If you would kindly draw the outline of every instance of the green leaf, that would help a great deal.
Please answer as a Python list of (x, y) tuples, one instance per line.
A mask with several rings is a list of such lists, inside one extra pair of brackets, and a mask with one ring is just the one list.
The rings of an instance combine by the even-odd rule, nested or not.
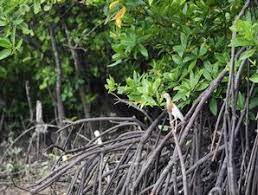
[(177, 53), (181, 58), (183, 55), (185, 50), (184, 49), (181, 45), (176, 45), (178, 46), (174, 46), (173, 48)]
[(157, 78), (154, 82), (152, 86), (155, 92), (156, 91), (157, 91), (161, 83), (161, 79), (159, 78)]
[(188, 68), (188, 72), (191, 72), (195, 66), (197, 62), (196, 58), (195, 60), (194, 60), (190, 63)]
[(249, 109), (252, 109), (258, 106), (258, 97), (256, 96), (257, 97), (252, 97), (250, 100)]
[(246, 39), (242, 37), (238, 37), (236, 38), (231, 40), (231, 46), (237, 47), (242, 46), (254, 46), (255, 44), (256, 43), (251, 40)]
[(18, 24), (19, 29), (23, 30), (22, 31), (22, 33), (24, 33), (26, 35), (31, 34), (29, 35), (33, 35), (33, 31), (29, 29), (28, 25), (27, 24), (23, 22), (23, 24), (22, 22), (19, 26)]
[(174, 62), (178, 65), (180, 65), (182, 62), (182, 58), (181, 57), (177, 55), (173, 55), (172, 58)]
[(139, 47), (139, 50), (142, 55), (147, 58), (148, 58), (148, 52), (146, 48), (142, 45), (140, 43)]
[(4, 49), (0, 51), (0, 60), (4, 59), (5, 58), (6, 58), (11, 55), (12, 51), (9, 49)]
[(212, 79), (210, 72), (211, 71), (209, 71), (205, 68), (203, 72), (203, 75), (205, 78), (206, 79), (209, 81), (213, 80)]
[(183, 33), (180, 34), (180, 39), (182, 47), (185, 49), (187, 45), (187, 36)]
[(249, 79), (250, 80), (255, 83), (258, 83), (258, 73), (256, 73), (252, 75)]
[(199, 52), (199, 56), (202, 56), (206, 54), (208, 50), (207, 49), (205, 46), (205, 44), (203, 43), (200, 48)]
[(116, 90), (116, 84), (113, 78), (114, 77), (108, 76), (110, 77), (106, 80), (107, 84), (105, 86), (106, 89), (108, 89), (108, 92), (112, 92)]
[(216, 116), (217, 116), (217, 108), (218, 110), (217, 106), (217, 102), (215, 98), (213, 97), (212, 96), (210, 103), (209, 104), (209, 108), (213, 115)]
[(244, 107), (244, 97), (241, 92), (239, 92), (237, 102), (237, 108), (238, 110), (242, 110)]
[(149, 5), (151, 6), (153, 2), (153, 0), (148, 0)]
[(118, 60), (113, 63), (108, 65), (108, 67), (113, 67), (121, 63), (123, 61), (120, 59)]
[(252, 55), (253, 57), (254, 52), (255, 54), (256, 49), (250, 49), (242, 53), (239, 59), (242, 60), (244, 60), (251, 57)]
[(43, 11), (48, 11), (52, 8), (52, 4), (46, 4), (48, 5), (44, 5), (43, 9), (45, 10)]
[(12, 48), (12, 45), (9, 39), (7, 38), (0, 38), (0, 47), (2, 47), (8, 49)]
[(7, 72), (5, 68), (1, 66), (0, 67), (0, 78), (6, 78), (7, 74)]
[(7, 21), (5, 20), (1, 20), (0, 18), (0, 27), (5, 26), (7, 25)]
[(20, 50), (21, 46), (23, 42), (23, 39), (20, 39), (17, 44), (16, 46), (16, 50)]
[(42, 9), (41, 8), (40, 0), (34, 0), (33, 9), (35, 14), (40, 13), (38, 12)]

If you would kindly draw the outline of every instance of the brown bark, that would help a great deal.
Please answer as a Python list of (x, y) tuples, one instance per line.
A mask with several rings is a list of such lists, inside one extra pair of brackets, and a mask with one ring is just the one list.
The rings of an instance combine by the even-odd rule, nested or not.
[(29, 108), (30, 116), (30, 121), (32, 122), (34, 117), (33, 114), (33, 110), (31, 101), (30, 90), (29, 81), (26, 81), (25, 86), (27, 99)]
[[(61, 87), (62, 73), (61, 66), (59, 58), (59, 56), (55, 39), (53, 29), (54, 28), (50, 27), (50, 35), (52, 47), (53, 52), (55, 61), (56, 82), (55, 93), (56, 91), (56, 100), (58, 120), (58, 124), (61, 128), (64, 125), (63, 120), (65, 119), (65, 115), (63, 103), (61, 97)], [(68, 135), (68, 131), (66, 129), (65, 131), (61, 133), (61, 146), (63, 146), (64, 147), (66, 143), (66, 139)]]
[(55, 88), (57, 104), (58, 116), (58, 122), (61, 127), (63, 125), (63, 121), (65, 117), (64, 108), (63, 103), (61, 97), (61, 83), (62, 73), (61, 68), (58, 51), (57, 50), (56, 42), (54, 36), (53, 28), (51, 26), (50, 29), (50, 35), (52, 47), (53, 52), (55, 61), (55, 65), (56, 79), (56, 88)]

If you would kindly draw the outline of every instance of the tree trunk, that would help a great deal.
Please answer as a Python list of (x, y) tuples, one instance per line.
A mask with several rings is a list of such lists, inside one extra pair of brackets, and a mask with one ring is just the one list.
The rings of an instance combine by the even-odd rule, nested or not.
[[(57, 48), (53, 30), (53, 27), (50, 27), (50, 35), (52, 47), (53, 52), (55, 61), (56, 82), (55, 93), (56, 91), (56, 100), (58, 115), (58, 124), (61, 128), (63, 125), (63, 121), (65, 117), (64, 108), (63, 103), (61, 97), (61, 86), (62, 72), (60, 63), (59, 56)], [(61, 141), (62, 147), (64, 144), (68, 133), (66, 132), (68, 131), (62, 131), (61, 137)]]
[[(81, 78), (81, 73), (80, 75), (81, 69), (80, 63), (79, 61), (77, 52), (73, 45), (69, 35), (69, 31), (64, 21), (62, 20), (63, 27), (64, 29), (68, 44), (68, 46), (72, 55), (72, 56), (74, 63), (76, 78), (79, 79)], [(87, 104), (85, 100), (85, 90), (83, 86), (81, 84), (79, 87), (79, 93), (81, 101), (83, 106), (84, 116), (85, 118), (89, 118), (90, 116), (90, 108)]]

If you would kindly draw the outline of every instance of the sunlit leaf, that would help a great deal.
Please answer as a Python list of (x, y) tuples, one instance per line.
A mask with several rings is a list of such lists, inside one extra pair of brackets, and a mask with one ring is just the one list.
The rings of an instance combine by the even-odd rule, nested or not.
[(9, 49), (4, 49), (0, 51), (0, 60), (4, 59), (11, 55), (12, 51)]
[(255, 54), (256, 49), (250, 49), (242, 53), (239, 59), (242, 60), (244, 60), (252, 56), (253, 56), (254, 52)]
[(39, 12), (41, 8), (40, 0), (35, 0), (32, 2), (34, 2), (33, 6), (34, 12), (35, 14), (39, 13)]
[(113, 63), (108, 65), (108, 67), (113, 67), (121, 63), (122, 62), (121, 58), (120, 60), (118, 60)]
[(206, 44), (202, 44), (199, 51), (199, 56), (202, 56), (206, 54), (208, 50), (205, 45)]
[(255, 83), (258, 83), (258, 73), (254, 73), (256, 74), (253, 74), (250, 78), (251, 81)]
[(142, 45), (140, 43), (139, 47), (139, 50), (142, 55), (147, 58), (148, 58), (148, 52), (146, 48)]
[(5, 49), (10, 49), (12, 46), (12, 44), (8, 38), (0, 38), (0, 47), (7, 48)]
[(180, 36), (181, 44), (184, 49), (186, 48), (187, 44), (187, 36), (183, 33), (181, 33)]

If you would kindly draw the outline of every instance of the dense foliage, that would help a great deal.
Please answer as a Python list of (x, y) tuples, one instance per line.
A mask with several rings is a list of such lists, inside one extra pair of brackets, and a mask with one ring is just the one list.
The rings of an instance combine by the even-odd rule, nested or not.
[[(230, 57), (230, 46), (238, 47), (245, 45), (246, 49), (236, 64), (236, 69), (243, 60), (249, 59), (250, 69), (241, 79), (240, 83), (244, 86), (249, 83), (249, 75), (252, 82), (258, 82), (258, 76), (256, 62), (258, 24), (253, 16), (254, 9), (249, 9), (243, 18), (234, 25), (231, 23), (245, 1), (241, 0), (228, 0), (224, 1), (212, 0), (205, 1), (201, 0), (192, 1), (180, 0), (118, 0), (114, 1), (94, 0), (75, 1), (69, 0), (2, 0), (0, 4), (0, 84), (2, 89), (0, 93), (1, 114), (4, 114), (9, 124), (20, 126), (20, 117), (29, 118), (28, 104), (25, 91), (25, 84), (27, 80), (30, 87), (30, 94), (33, 106), (38, 98), (43, 102), (46, 117), (48, 121), (57, 118), (57, 107), (55, 87), (57, 79), (55, 62), (56, 58), (52, 46), (50, 32), (52, 31), (57, 47), (58, 57), (60, 61), (62, 74), (61, 98), (65, 108), (65, 116), (69, 118), (83, 116), (83, 102), (85, 116), (91, 113), (90, 106), (96, 99), (97, 95), (102, 95), (104, 83), (108, 91), (127, 96), (129, 100), (141, 106), (162, 106), (161, 93), (170, 91), (174, 101), (182, 108), (189, 106), (198, 96), (218, 75), (228, 65)], [(209, 104), (211, 112), (216, 115), (226, 89), (225, 81), (213, 95)], [(243, 100), (246, 93), (245, 88), (240, 87), (238, 98), (238, 110), (243, 108)], [(258, 105), (256, 100), (258, 95), (256, 89), (250, 101), (250, 110)], [(237, 33), (236, 39), (231, 40), (232, 31)]]

